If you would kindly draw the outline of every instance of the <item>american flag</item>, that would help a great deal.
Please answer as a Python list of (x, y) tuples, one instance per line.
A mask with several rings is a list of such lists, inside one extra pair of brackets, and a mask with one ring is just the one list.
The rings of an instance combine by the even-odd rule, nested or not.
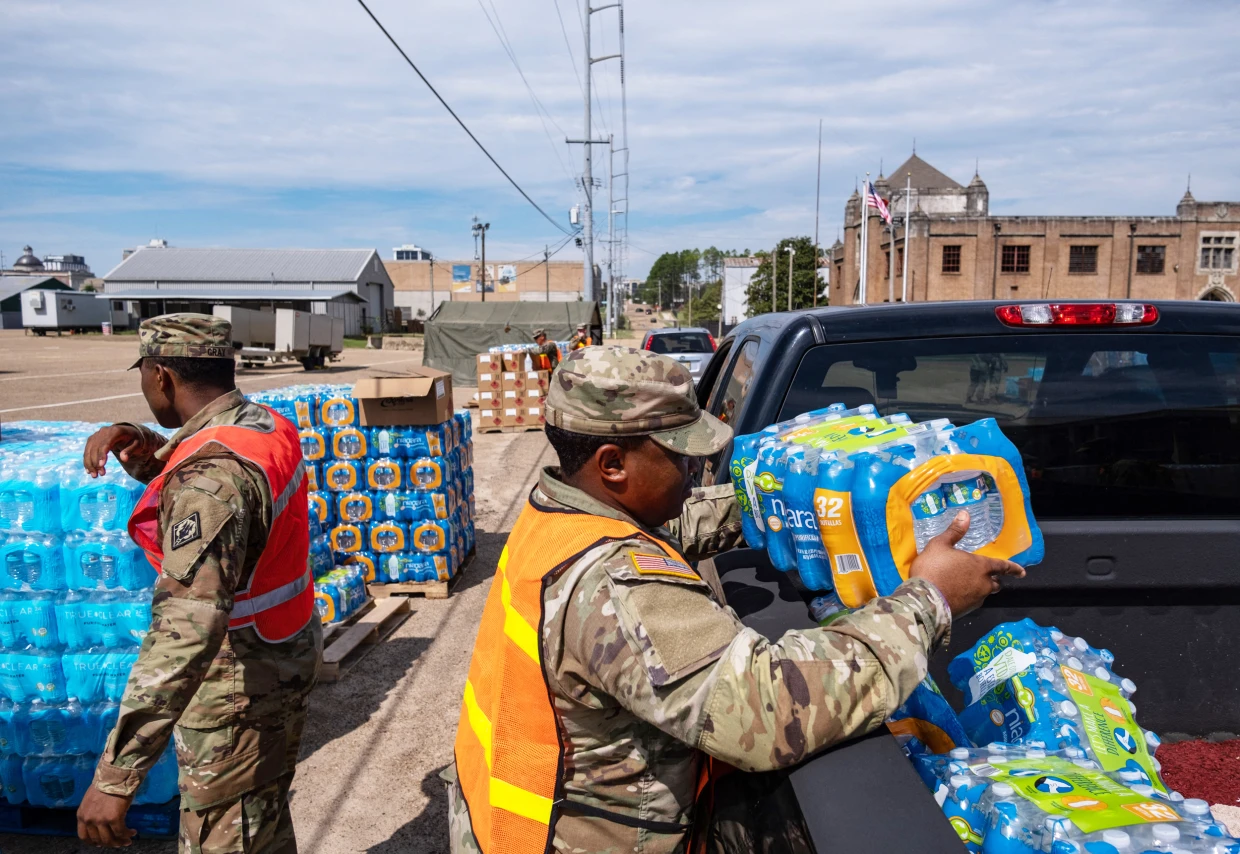
[(630, 556), (636, 570), (640, 575), (665, 575), (697, 580), (699, 576), (686, 564), (660, 555), (634, 553)]
[(865, 203), (867, 207), (871, 207), (876, 209), (886, 224), (891, 225), (892, 219), (887, 203), (880, 197), (877, 194), (872, 183), (867, 181), (867, 191), (865, 195)]

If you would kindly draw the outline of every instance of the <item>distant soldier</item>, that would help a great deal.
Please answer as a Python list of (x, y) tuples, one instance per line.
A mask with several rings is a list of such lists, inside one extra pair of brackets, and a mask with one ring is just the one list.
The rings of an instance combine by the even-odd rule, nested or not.
[(684, 852), (690, 833), (710, 816), (694, 802), (712, 781), (712, 758), (752, 772), (786, 768), (833, 744), (880, 726), (926, 675), (930, 654), (946, 641), (952, 621), (998, 589), (997, 575), (1024, 573), (1017, 565), (953, 549), (969, 526), (965, 512), (913, 562), (910, 579), (889, 595), (824, 627), (793, 631), (772, 642), (745, 626), (726, 605), (718, 574), (696, 569), (692, 563), (740, 543), (740, 510), (730, 484), (691, 488), (699, 457), (719, 453), (731, 439), (732, 429), (698, 408), (690, 372), (669, 357), (632, 349), (596, 347), (568, 354), (545, 403), (547, 434), (561, 465), (545, 469), (507, 540), (480, 622), (455, 741), (455, 777), (449, 790), (451, 851), (493, 854), (540, 854), (544, 852)]
[(185, 313), (155, 317), (141, 323), (138, 366), (143, 394), (159, 424), (180, 429), (168, 440), (142, 425), (123, 423), (100, 429), (87, 441), (83, 465), (94, 477), (103, 473), (110, 452), (133, 477), (149, 484), (129, 522), (129, 531), (159, 573), (153, 596), (151, 625), (129, 677), (119, 716), (77, 813), (80, 838), (107, 847), (128, 845), (133, 834), (124, 817), (140, 784), (175, 734), (181, 796), (180, 849), (182, 853), (243, 852), (294, 854), (296, 846), (288, 799), (311, 691), (322, 656), (322, 631), (313, 609), (313, 586), (308, 567), (307, 486), (296, 427), (267, 408), (248, 402), (235, 385), (230, 323), (212, 316)]
[(576, 350), (584, 348), (591, 345), (591, 337), (588, 332), (586, 324), (580, 324), (577, 328), (569, 343), (569, 350)]
[(527, 348), (525, 352), (530, 356), (535, 370), (552, 371), (559, 364), (560, 358), (559, 349), (554, 341), (549, 341), (544, 329), (536, 329), (533, 334), (535, 347)]

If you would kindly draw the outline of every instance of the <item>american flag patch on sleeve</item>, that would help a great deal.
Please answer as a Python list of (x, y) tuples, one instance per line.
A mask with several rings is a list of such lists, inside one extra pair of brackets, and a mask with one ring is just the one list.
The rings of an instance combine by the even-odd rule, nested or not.
[(636, 571), (640, 575), (661, 575), (695, 580), (699, 580), (700, 576), (689, 566), (683, 562), (671, 559), (663, 555), (632, 553), (630, 557)]

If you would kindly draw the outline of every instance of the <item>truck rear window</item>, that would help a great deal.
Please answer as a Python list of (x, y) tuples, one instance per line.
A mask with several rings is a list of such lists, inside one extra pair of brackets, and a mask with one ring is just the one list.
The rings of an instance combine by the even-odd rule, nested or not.
[(677, 332), (675, 333), (662, 333), (651, 336), (649, 349), (654, 353), (663, 354), (692, 353), (712, 353), (714, 349), (707, 334), (698, 332)]
[(1221, 336), (1129, 334), (1047, 334), (899, 341), (819, 346), (805, 356), (783, 405), (780, 420), (841, 400), (851, 406), (873, 402), (882, 414), (903, 412), (915, 419), (948, 418), (958, 425), (993, 416), (1022, 453), (1036, 514), (1044, 518), (1173, 517), (1240, 518), (1240, 339)]

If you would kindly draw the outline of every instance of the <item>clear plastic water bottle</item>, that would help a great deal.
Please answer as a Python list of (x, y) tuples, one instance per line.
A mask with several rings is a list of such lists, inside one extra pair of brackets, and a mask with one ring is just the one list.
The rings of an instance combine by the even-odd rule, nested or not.
[(993, 541), (997, 533), (992, 524), (987, 498), (988, 494), (985, 479), (977, 474), (945, 482), (942, 488), (945, 499), (949, 519), (962, 509), (969, 513), (970, 519), (969, 531), (956, 547), (971, 552)]
[(912, 505), (913, 524), (917, 551), (920, 554), (931, 539), (945, 531), (952, 521), (953, 515), (946, 512), (947, 506), (942, 492), (936, 488), (922, 494)]
[(1037, 850), (1029, 820), (1030, 805), (1018, 796), (1011, 785), (1003, 782), (995, 782), (990, 788), (983, 800), (983, 810), (988, 813), (989, 819), (981, 850), (985, 854), (1031, 854)]

